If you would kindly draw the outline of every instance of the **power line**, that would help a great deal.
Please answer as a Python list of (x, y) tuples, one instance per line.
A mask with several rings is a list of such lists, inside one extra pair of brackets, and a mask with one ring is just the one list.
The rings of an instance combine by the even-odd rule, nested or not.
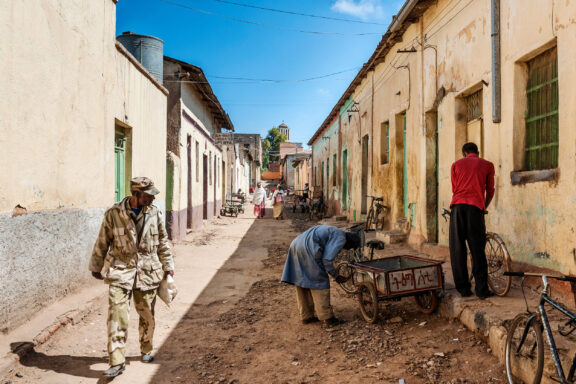
[[(211, 82), (205, 81), (183, 80), (171, 80), (165, 79), (164, 82), (174, 82), (198, 84), (208, 84), (212, 83), (217, 84), (250, 84), (255, 82), (258, 83), (292, 83), (305, 82), (317, 80), (325, 79), (329, 77), (348, 72), (357, 70), (362, 67), (356, 67), (332, 73), (308, 78), (300, 79), (289, 80), (285, 79), (266, 79), (252, 78), (234, 77), (230, 77), (210, 75), (205, 75), (207, 77), (225, 80), (237, 80), (235, 81), (215, 81)], [(343, 79), (332, 79), (335, 80), (345, 80)]]
[(269, 8), (234, 2), (230, 1), (222, 0), (210, 0), (213, 1), (228, 4), (244, 7), (262, 10), (299, 16), (303, 16), (323, 19), (337, 21), (356, 23), (365, 24), (376, 25), (387, 26), (388, 24), (355, 20), (324, 16), (303, 13)]
[(315, 31), (295, 29), (287, 28), (275, 25), (272, 25), (255, 22), (233, 17), (222, 15), (207, 11), (191, 7), (186, 5), (171, 1), (167, 0), (159, 0), (160, 1), (172, 5), (187, 9), (196, 12), (204, 14), (218, 17), (234, 21), (263, 27), (295, 32), (312, 34), (323, 35), (357, 36), (379, 35), (383, 34), (379, 32), (361, 33), (353, 33), (349, 34), (337, 32), (331, 32)]
[(208, 77), (231, 80), (257, 81), (264, 82), (272, 82), (276, 83), (291, 82), (303, 82), (316, 80), (321, 79), (340, 74), (347, 72), (358, 70), (361, 67), (356, 67), (348, 69), (328, 74), (308, 78), (293, 80), (289, 80), (279, 79), (281, 80), (273, 79), (259, 79), (251, 78), (231, 77), (215, 76), (205, 75)]

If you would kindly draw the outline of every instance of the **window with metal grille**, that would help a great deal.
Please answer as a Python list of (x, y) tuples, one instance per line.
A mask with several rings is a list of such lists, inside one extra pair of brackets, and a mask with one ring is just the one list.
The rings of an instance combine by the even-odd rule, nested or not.
[(526, 90), (527, 96), (527, 105), (525, 114), (526, 120), (525, 151), (525, 170), (536, 170), (557, 168), (558, 164), (558, 83), (557, 56), (557, 48), (552, 48), (527, 63), (528, 71), (528, 78)]
[(479, 90), (466, 97), (467, 115), (467, 122), (469, 122), (482, 117), (482, 90)]

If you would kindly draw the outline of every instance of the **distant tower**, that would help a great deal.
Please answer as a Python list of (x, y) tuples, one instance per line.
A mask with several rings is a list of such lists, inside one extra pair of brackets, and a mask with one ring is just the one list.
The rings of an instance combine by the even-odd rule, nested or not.
[(284, 123), (284, 122), (280, 124), (278, 128), (279, 128), (280, 133), (284, 134), (286, 137), (288, 142), (289, 140), (290, 142), (290, 130), (288, 126)]

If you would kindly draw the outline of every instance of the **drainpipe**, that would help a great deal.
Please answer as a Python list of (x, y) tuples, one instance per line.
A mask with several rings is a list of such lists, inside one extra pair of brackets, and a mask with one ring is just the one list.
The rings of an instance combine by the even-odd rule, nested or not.
[(371, 145), (371, 150), (369, 154), (369, 161), (370, 165), (369, 169), (371, 170), (370, 174), (369, 183), (370, 189), (373, 193), (373, 182), (372, 184), (373, 179), (374, 161), (373, 157), (374, 149), (374, 79), (375, 69), (373, 69), (371, 75), (371, 131), (370, 135)]
[(500, 0), (492, 0), (491, 9), (491, 32), (492, 44), (492, 113), (493, 123), (501, 123), (501, 56), (500, 33)]

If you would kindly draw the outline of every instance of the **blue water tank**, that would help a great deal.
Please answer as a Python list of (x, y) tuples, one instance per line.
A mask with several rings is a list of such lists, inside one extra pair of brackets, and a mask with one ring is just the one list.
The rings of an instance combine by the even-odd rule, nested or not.
[(135, 34), (132, 32), (124, 32), (116, 38), (162, 85), (163, 81), (163, 41), (155, 37), (143, 35)]

